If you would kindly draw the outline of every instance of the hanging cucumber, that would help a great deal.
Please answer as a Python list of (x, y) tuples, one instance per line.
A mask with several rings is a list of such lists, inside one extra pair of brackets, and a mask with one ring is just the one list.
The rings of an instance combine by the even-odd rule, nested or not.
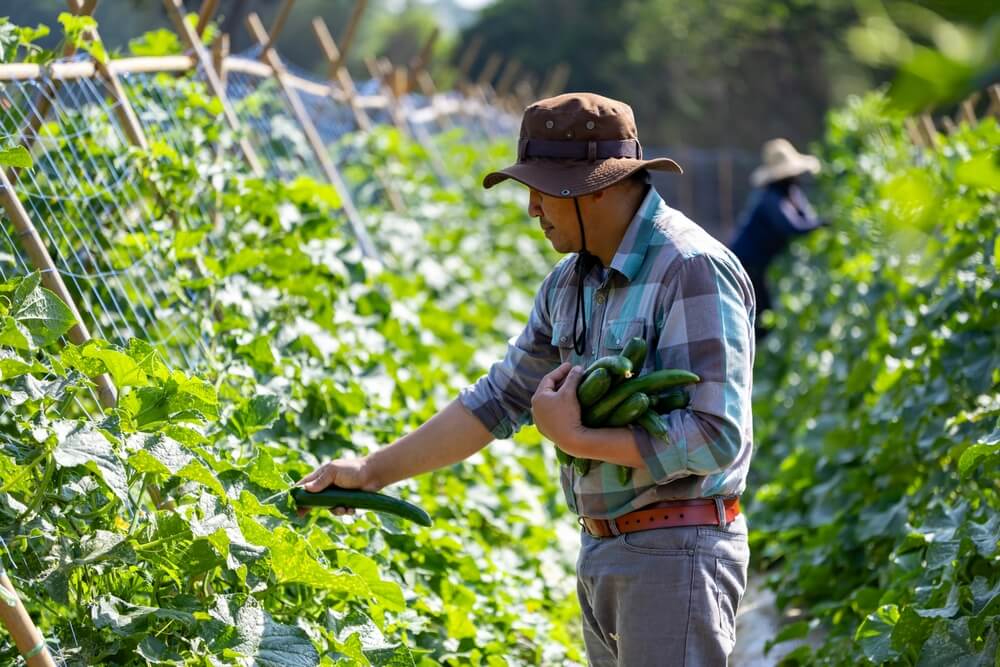
[(646, 412), (650, 405), (650, 401), (647, 395), (641, 392), (636, 392), (630, 396), (617, 407), (602, 425), (609, 427), (615, 427), (624, 426), (629, 424)]
[(607, 368), (599, 367), (584, 378), (577, 390), (577, 396), (581, 407), (586, 408), (595, 403), (603, 397), (611, 387), (612, 381), (612, 377)]
[(634, 423), (645, 429), (650, 436), (663, 440), (667, 438), (667, 431), (658, 413), (652, 407), (641, 414)]
[(624, 486), (629, 483), (632, 475), (632, 468), (627, 466), (617, 466), (618, 470), (617, 469), (619, 483)]
[(318, 492), (309, 492), (301, 487), (295, 487), (290, 491), (298, 507), (347, 507), (371, 510), (398, 516), (424, 526), (430, 526), (432, 521), (429, 515), (421, 508), (403, 500), (379, 493), (335, 487), (330, 487)]
[(592, 373), (598, 369), (603, 368), (612, 376), (612, 381), (624, 379), (631, 377), (633, 369), (631, 362), (623, 356), (619, 355), (610, 355), (600, 358), (591, 363), (584, 371), (584, 380), (586, 380)]
[(658, 413), (663, 414), (673, 410), (687, 407), (690, 402), (690, 395), (687, 389), (683, 388), (677, 388), (655, 395), (652, 399), (652, 408)]
[(699, 376), (686, 370), (678, 369), (662, 369), (642, 376), (630, 379), (610, 391), (597, 403), (588, 410), (584, 411), (583, 421), (586, 426), (593, 427), (602, 425), (619, 405), (635, 392), (642, 392), (648, 395), (652, 393), (659, 393), (676, 386), (700, 382)]
[(645, 363), (647, 352), (647, 344), (644, 339), (637, 337), (632, 337), (625, 346), (621, 354), (625, 358), (629, 359), (633, 371), (636, 373), (640, 372)]

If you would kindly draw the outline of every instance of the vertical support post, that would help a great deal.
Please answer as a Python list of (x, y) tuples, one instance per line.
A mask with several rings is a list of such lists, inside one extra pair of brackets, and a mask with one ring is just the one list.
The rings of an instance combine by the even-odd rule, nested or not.
[[(240, 132), (240, 123), (230, 103), (218, 74), (213, 65), (211, 57), (196, 31), (184, 21), (182, 0), (164, 0), (168, 12), (177, 30), (187, 47), (192, 49), (203, 71), (209, 90), (220, 101), (224, 116), (231, 129), (236, 132)], [(239, 136), (238, 143), (243, 154), (254, 175), (259, 176), (264, 173), (259, 158), (246, 137)]]
[(911, 117), (909, 117), (904, 120), (904, 126), (911, 141), (915, 146), (922, 147), (925, 145), (924, 139), (916, 121)]
[(218, 4), (218, 0), (203, 0), (196, 27), (196, 32), (199, 37), (203, 37), (209, 23), (217, 10)]
[(476, 83), (481, 86), (486, 86), (490, 85), (500, 68), (503, 62), (503, 57), (495, 53), (489, 56), (477, 78)]
[(291, 11), (294, 5), (295, 0), (284, 0), (281, 6), (268, 34), (267, 42), (262, 47), (262, 52), (270, 49), (276, 46), (277, 41)]
[(546, 82), (542, 87), (539, 94), (544, 98), (551, 97), (559, 94), (564, 90), (569, 78), (570, 70), (570, 66), (565, 63), (559, 63), (551, 72)]
[(341, 51), (341, 60), (337, 64), (346, 66), (346, 58), (353, 44), (354, 39), (362, 17), (367, 7), (367, 0), (357, 0), (353, 9), (344, 33), (341, 37), (340, 43)]
[(457, 82), (461, 85), (467, 84), (470, 80), (469, 76), (471, 68), (483, 45), (483, 39), (481, 35), (474, 35), (468, 46), (460, 58), (457, 67)]
[(986, 90), (990, 101), (990, 105), (987, 111), (988, 114), (991, 114), (1000, 119), (1000, 84), (993, 84)]
[[(356, 88), (352, 77), (347, 69), (343, 64), (343, 54), (338, 48), (324, 20), (320, 17), (315, 17), (312, 22), (312, 27), (329, 66), (328, 77), (331, 88), (331, 98), (333, 94), (333, 83), (337, 82), (349, 105), (358, 127), (362, 133), (368, 133), (372, 127), (371, 121), (367, 114), (358, 102)], [(390, 205), (395, 212), (401, 213), (406, 209), (403, 200), (398, 190), (390, 184), (384, 175), (380, 171), (376, 171), (376, 177), (382, 186)]]
[(384, 62), (371, 57), (365, 57), (365, 63), (370, 75), (379, 85), (379, 89), (386, 98), (393, 123), (405, 136), (409, 136), (408, 128), (400, 112), (398, 101), (391, 87), (386, 80), (386, 74), (383, 67)]
[(212, 55), (213, 65), (219, 77), (223, 89), (225, 89), (227, 84), (227, 74), (225, 66), (225, 62), (230, 52), (230, 38), (228, 33), (223, 33), (212, 43)]
[[(354, 206), (350, 193), (336, 167), (333, 163), (295, 88), (288, 84), (283, 63), (274, 48), (268, 48), (262, 52), (262, 59), (271, 69), (291, 108), (292, 112), (302, 129), (324, 175), (339, 193), (343, 208), (363, 253), (369, 257), (377, 259), (376, 251), (369, 237), (359, 213)], [(247, 25), (252, 38), (262, 45), (267, 44), (268, 36), (262, 23), (256, 13), (251, 13), (247, 18)]]
[(963, 101), (960, 106), (960, 116), (968, 125), (973, 126), (978, 122), (975, 111), (975, 105), (981, 97), (980, 93), (975, 93)]
[(496, 94), (502, 98), (509, 94), (512, 85), (516, 76), (520, 70), (521, 64), (518, 59), (513, 58), (507, 62), (496, 86)]
[(930, 113), (923, 113), (919, 118), (919, 126), (923, 133), (928, 146), (933, 147), (936, 145), (937, 139), (937, 131), (934, 125), (933, 119)]
[[(12, 185), (6, 174), (0, 169), (0, 203), (13, 223), (21, 243), (31, 262), (41, 273), (41, 280), (45, 287), (56, 294), (68, 307), (77, 323), (69, 330), (68, 337), (73, 344), (82, 345), (91, 339), (90, 334), (46, 247), (23, 205), (15, 193)], [(117, 393), (108, 375), (101, 375), (93, 378), (98, 388), (98, 399), (104, 408), (113, 408), (117, 402)]]
[(28, 667), (55, 667), (55, 663), (45, 644), (44, 639), (24, 607), (16, 590), (1, 565), (0, 567), (0, 603), (0, 622), (10, 633), (18, 650), (24, 658)]

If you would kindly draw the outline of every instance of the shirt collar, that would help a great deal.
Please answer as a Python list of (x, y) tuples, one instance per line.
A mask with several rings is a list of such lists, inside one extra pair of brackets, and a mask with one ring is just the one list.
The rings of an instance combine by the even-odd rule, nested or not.
[(657, 215), (664, 203), (654, 187), (650, 186), (648, 192), (633, 217), (611, 262), (610, 268), (618, 271), (630, 282), (636, 278), (645, 258)]

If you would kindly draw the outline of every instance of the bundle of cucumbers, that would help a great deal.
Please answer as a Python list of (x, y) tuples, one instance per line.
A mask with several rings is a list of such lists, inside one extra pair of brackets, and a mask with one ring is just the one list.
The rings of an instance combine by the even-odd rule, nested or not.
[[(659, 415), (673, 410), (687, 407), (690, 397), (684, 385), (700, 382), (700, 377), (690, 371), (679, 369), (661, 369), (643, 375), (633, 376), (633, 370), (643, 368), (647, 353), (647, 344), (643, 338), (632, 338), (624, 347), (621, 354), (602, 357), (588, 366), (577, 390), (577, 396), (581, 407), (583, 424), (589, 427), (618, 427), (634, 424), (641, 426), (652, 436), (663, 439), (667, 434)], [(560, 463), (573, 465), (580, 474), (587, 474), (591, 460), (575, 458), (556, 448)], [(631, 467), (619, 466), (619, 478), (624, 485), (630, 479)]]

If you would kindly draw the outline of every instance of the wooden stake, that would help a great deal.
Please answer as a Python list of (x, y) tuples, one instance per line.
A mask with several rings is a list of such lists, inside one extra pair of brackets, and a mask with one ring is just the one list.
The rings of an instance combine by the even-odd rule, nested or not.
[(16, 590), (1, 566), (0, 568), (0, 586), (4, 589), (0, 598), (0, 622), (10, 633), (18, 650), (22, 656), (26, 656), (25, 661), (28, 667), (56, 667), (42, 636), (24, 607)]
[(367, 0), (357, 0), (354, 6), (352, 13), (340, 42), (340, 60), (337, 65), (344, 64), (346, 67), (346, 59), (351, 48), (361, 19), (367, 6)]
[[(358, 212), (355, 208), (348, 189), (331, 159), (295, 88), (287, 83), (285, 67), (275, 49), (270, 48), (263, 51), (265, 62), (270, 66), (279, 85), (285, 95), (290, 107), (304, 134), (324, 175), (337, 191), (340, 196), (343, 210), (347, 216), (361, 249), (366, 256), (377, 259), (376, 252)], [(247, 26), (252, 37), (262, 46), (267, 43), (268, 35), (257, 13), (251, 13), (247, 18)]]
[(519, 60), (515, 58), (508, 61), (495, 87), (497, 95), (501, 97), (506, 97), (510, 91), (515, 77), (521, 68), (521, 64)]
[(457, 81), (463, 85), (471, 81), (469, 76), (471, 68), (483, 45), (483, 39), (481, 35), (474, 35), (468, 46), (460, 58), (457, 68)]
[(918, 126), (916, 121), (911, 117), (905, 119), (904, 124), (906, 130), (911, 142), (915, 145), (921, 147), (925, 145), (924, 139)]
[(990, 100), (990, 104), (986, 112), (993, 115), (998, 118), (1000, 118), (1000, 84), (992, 84), (987, 90), (987, 94)]
[(568, 81), (571, 69), (569, 65), (565, 63), (559, 63), (551, 72), (549, 78), (540, 90), (540, 95), (545, 98), (554, 96), (563, 92)]
[(934, 124), (933, 119), (929, 113), (923, 113), (919, 118), (918, 125), (923, 133), (928, 146), (933, 147), (936, 145), (937, 139), (937, 132)]
[[(345, 95), (360, 131), (367, 134), (372, 128), (371, 120), (358, 102), (355, 84), (348, 70), (342, 64), (341, 54), (322, 17), (315, 17), (312, 22), (312, 27), (329, 66), (329, 71), (328, 75), (331, 85), (336, 81)], [(405, 209), (403, 200), (398, 190), (389, 183), (387, 178), (380, 171), (376, 171), (376, 176), (385, 192), (390, 205), (395, 212), (402, 213)], [(331, 98), (333, 93), (331, 86)]]
[(480, 73), (476, 81), (477, 85), (484, 86), (490, 84), (502, 65), (503, 61), (502, 56), (494, 53), (489, 56)]
[[(168, 12), (178, 32), (188, 48), (192, 49), (203, 71), (210, 92), (220, 101), (224, 116), (231, 129), (239, 134), (240, 128), (240, 123), (228, 99), (225, 89), (219, 76), (213, 65), (211, 57), (199, 36), (184, 20), (182, 0), (164, 0)], [(253, 147), (245, 137), (239, 136), (238, 141), (241, 150), (254, 176), (260, 176), (264, 173), (260, 162)]]
[(262, 53), (274, 47), (282, 31), (293, 6), (295, 0), (284, 0), (274, 21), (269, 32), (267, 41), (261, 48)]
[(425, 42), (420, 51), (411, 62), (410, 69), (415, 72), (426, 69), (429, 63), (433, 48), (440, 34), (440, 30), (436, 25)]
[[(15, 193), (12, 184), (4, 172), (0, 170), (0, 201), (7, 215), (13, 223), (20, 239), (21, 244), (27, 254), (32, 265), (40, 271), (43, 285), (58, 296), (68, 307), (77, 323), (68, 331), (68, 337), (73, 344), (82, 345), (92, 338), (46, 247), (23, 205)], [(107, 374), (93, 378), (98, 387), (98, 399), (105, 408), (113, 408), (117, 402), (116, 390)]]
[(227, 85), (227, 74), (225, 64), (230, 52), (230, 37), (228, 33), (223, 33), (212, 43), (212, 54), (213, 66), (219, 77), (223, 90)]
[(203, 37), (209, 23), (217, 10), (218, 4), (218, 0), (203, 0), (196, 27), (196, 32), (199, 37)]
[(981, 97), (981, 93), (976, 92), (972, 95), (963, 101), (960, 106), (960, 114), (962, 119), (971, 126), (975, 126), (978, 121), (975, 111), (975, 105)]

